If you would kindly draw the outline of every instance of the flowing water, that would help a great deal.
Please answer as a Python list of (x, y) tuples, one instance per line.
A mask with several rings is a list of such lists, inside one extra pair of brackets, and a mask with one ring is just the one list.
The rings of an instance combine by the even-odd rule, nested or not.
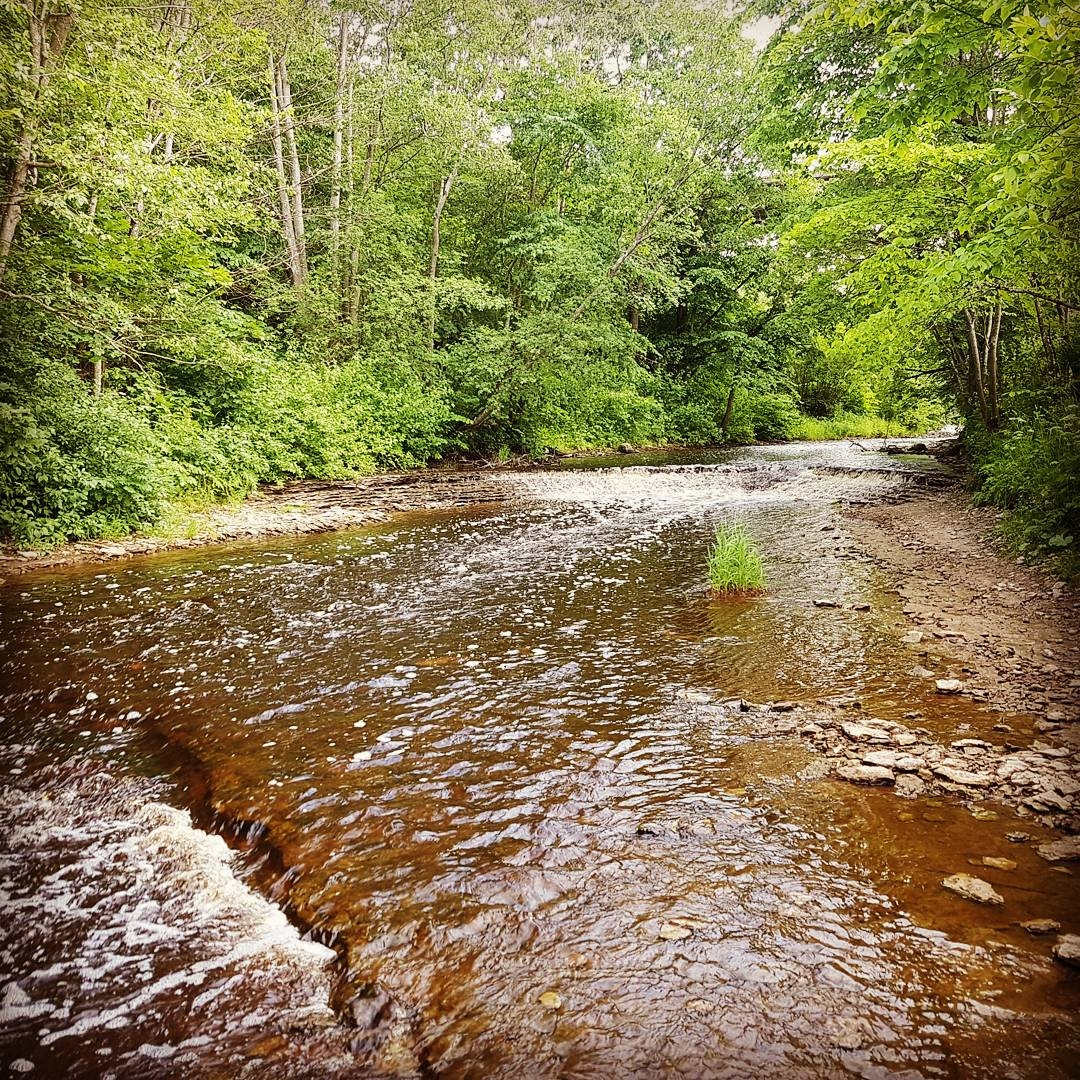
[[(999, 718), (967, 700), (928, 698), (897, 642), (895, 601), (847, 541), (838, 502), (899, 496), (933, 465), (829, 445), (649, 459), (507, 474), (513, 497), (503, 504), (407, 515), (378, 528), (167, 555), (26, 579), (3, 590), (6, 849), (2, 1055), (36, 1076), (219, 1076), (666, 1077), (1062, 1077), (1079, 1074), (1078, 985), (1018, 923), (1043, 916), (1080, 930), (1073, 880), (1004, 836), (1020, 826), (1005, 808), (977, 818), (960, 806), (799, 777), (813, 756), (793, 740), (760, 738), (710, 701), (857, 697), (876, 716), (919, 709), (939, 735), (985, 734)], [(703, 593), (703, 561), (714, 523), (736, 516), (758, 540), (768, 567), (770, 595), (749, 602), (711, 601)], [(1007, 904), (984, 909), (941, 890), (939, 880), (987, 854), (1016, 859), (1015, 873), (986, 871)], [(328, 949), (306, 940), (252, 890), (265, 892), (340, 956), (330, 1025)], [(236, 857), (170, 806), (191, 808), (198, 824), (223, 832), (242, 853)]]

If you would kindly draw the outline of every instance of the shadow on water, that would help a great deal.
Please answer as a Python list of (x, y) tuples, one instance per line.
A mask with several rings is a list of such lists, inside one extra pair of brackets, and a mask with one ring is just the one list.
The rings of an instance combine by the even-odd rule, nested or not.
[[(511, 503), (405, 516), (393, 525), (329, 536), (281, 540), (38, 578), (3, 594), (7, 724), (23, 751), (19, 783), (34, 786), (35, 761), (89, 753), (121, 773), (162, 769), (140, 733), (151, 729), (194, 762), (208, 789), (200, 796), (187, 766), (171, 792), (212, 810), (216, 826), (251, 848), (244, 873), (349, 958), (341, 1010), (356, 1024), (352, 1048), (366, 1069), (457, 1077), (749, 1076), (1069, 1076), (1077, 1065), (1076, 984), (1018, 922), (1052, 916), (1074, 931), (1080, 926), (1071, 880), (1004, 836), (1019, 825), (1004, 808), (990, 821), (948, 804), (799, 778), (812, 755), (791, 740), (751, 738), (708, 701), (853, 696), (882, 716), (919, 708), (934, 731), (985, 733), (998, 718), (970, 702), (930, 698), (895, 643), (896, 607), (846, 538), (836, 502), (902, 495), (912, 463), (835, 447), (729, 452), (706, 461), (507, 474)], [(703, 597), (703, 560), (714, 522), (735, 515), (748, 525), (768, 563), (769, 597), (736, 605)], [(1007, 899), (1003, 908), (979, 908), (939, 889), (940, 878), (987, 854), (1016, 860), (1016, 871), (981, 871)], [(113, 1037), (92, 1023), (51, 1050), (74, 1061)], [(21, 985), (49, 995), (48, 955), (28, 957)], [(111, 1003), (89, 983), (81, 990), (99, 1011)], [(293, 1076), (310, 1075), (311, 1060), (293, 1062)], [(217, 1060), (211, 1045), (189, 1070)]]

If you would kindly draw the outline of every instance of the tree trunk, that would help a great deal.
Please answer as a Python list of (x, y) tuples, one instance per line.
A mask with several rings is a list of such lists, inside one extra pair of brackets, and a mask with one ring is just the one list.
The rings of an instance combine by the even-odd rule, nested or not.
[(441, 221), (444, 210), (459, 173), (459, 166), (455, 165), (450, 174), (441, 181), (440, 187), (433, 216), (433, 222), (429, 276), (428, 349), (433, 352), (435, 345), (435, 331), (437, 310), (436, 297), (436, 286), (441, 238)]
[(343, 12), (339, 14), (338, 37), (337, 76), (335, 91), (332, 168), (331, 174), (330, 217), (332, 264), (336, 277), (338, 270), (340, 237), (344, 124), (345, 118), (345, 93), (349, 36), (347, 14)]
[(734, 372), (727, 397), (725, 409), (722, 419), (721, 426), (721, 433), (724, 440), (727, 440), (733, 413), (737, 387), (737, 372)]
[(289, 190), (289, 182), (285, 164), (282, 116), (283, 111), (277, 65), (272, 54), (269, 61), (271, 117), (271, 133), (279, 200), (279, 209), (288, 270), (291, 283), (296, 290), (303, 286), (305, 277), (295, 234), (293, 213)]
[(294, 283), (300, 289), (306, 284), (308, 276), (303, 199), (302, 180), (295, 130), (295, 119), (290, 86), (284, 56), (280, 56), (276, 64), (277, 90), (281, 129), (284, 136), (284, 148), (287, 153), (292, 226), (295, 248), (295, 256), (298, 278)]
[(983, 372), (983, 359), (979, 344), (974, 315), (969, 309), (965, 309), (964, 314), (967, 326), (968, 358), (968, 374), (969, 392), (978, 405), (981, 418), (986, 426), (990, 427), (990, 417)]
[(23, 117), (23, 125), (16, 142), (15, 156), (8, 178), (2, 215), (0, 215), (0, 281), (5, 277), (32, 173), (35, 141), (39, 122), (38, 110), (75, 21), (74, 12), (48, 12), (48, 2), (39, 5), (23, 4), (29, 19), (30, 56), (26, 80), (31, 92), (31, 102)]

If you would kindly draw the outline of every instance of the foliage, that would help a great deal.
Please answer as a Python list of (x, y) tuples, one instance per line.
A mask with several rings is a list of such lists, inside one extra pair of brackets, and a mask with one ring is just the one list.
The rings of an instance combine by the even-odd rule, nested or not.
[(755, 545), (742, 524), (737, 522), (725, 522), (716, 526), (713, 541), (707, 554), (707, 572), (710, 591), (713, 595), (742, 596), (760, 595), (766, 591), (763, 563)]
[(969, 432), (969, 443), (975, 451), (975, 501), (994, 504), (1008, 509), (1002, 530), (1014, 549), (1029, 557), (1058, 557), (1061, 571), (1075, 580), (1080, 578), (1080, 566), (1075, 555), (1080, 528), (1080, 406), (1073, 404), (1057, 408), (1053, 402), (1029, 402), (1027, 408), (1003, 434)]
[(238, 498), (262, 482), (414, 467), (449, 454), (508, 454), (671, 440), (707, 444), (933, 427), (950, 407), (993, 432), (994, 463), (1024, 448), (1022, 396), (1042, 393), (1051, 419), (1076, 402), (1079, 371), (1067, 319), (1077, 308), (1075, 133), (1079, 105), (1069, 72), (1076, 59), (1076, 13), (1006, 0), (990, 5), (851, 0), (788, 5), (763, 60), (720, 3), (588, 5), (450, 0), (327, 5), (308, 0), (186, 0), (160, 8), (92, 0), (69, 7), (14, 1), (0, 5), (0, 76), (9, 105), (0, 111), (0, 323), (7, 476), (0, 491), (0, 527), (17, 540), (37, 543), (146, 526), (172, 501)]

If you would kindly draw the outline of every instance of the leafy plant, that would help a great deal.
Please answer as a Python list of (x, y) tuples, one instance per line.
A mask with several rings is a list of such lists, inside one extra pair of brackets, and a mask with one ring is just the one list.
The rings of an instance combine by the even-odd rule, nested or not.
[(715, 596), (754, 596), (766, 592), (763, 562), (753, 541), (740, 522), (728, 522), (717, 525), (707, 558), (707, 569), (710, 593)]

